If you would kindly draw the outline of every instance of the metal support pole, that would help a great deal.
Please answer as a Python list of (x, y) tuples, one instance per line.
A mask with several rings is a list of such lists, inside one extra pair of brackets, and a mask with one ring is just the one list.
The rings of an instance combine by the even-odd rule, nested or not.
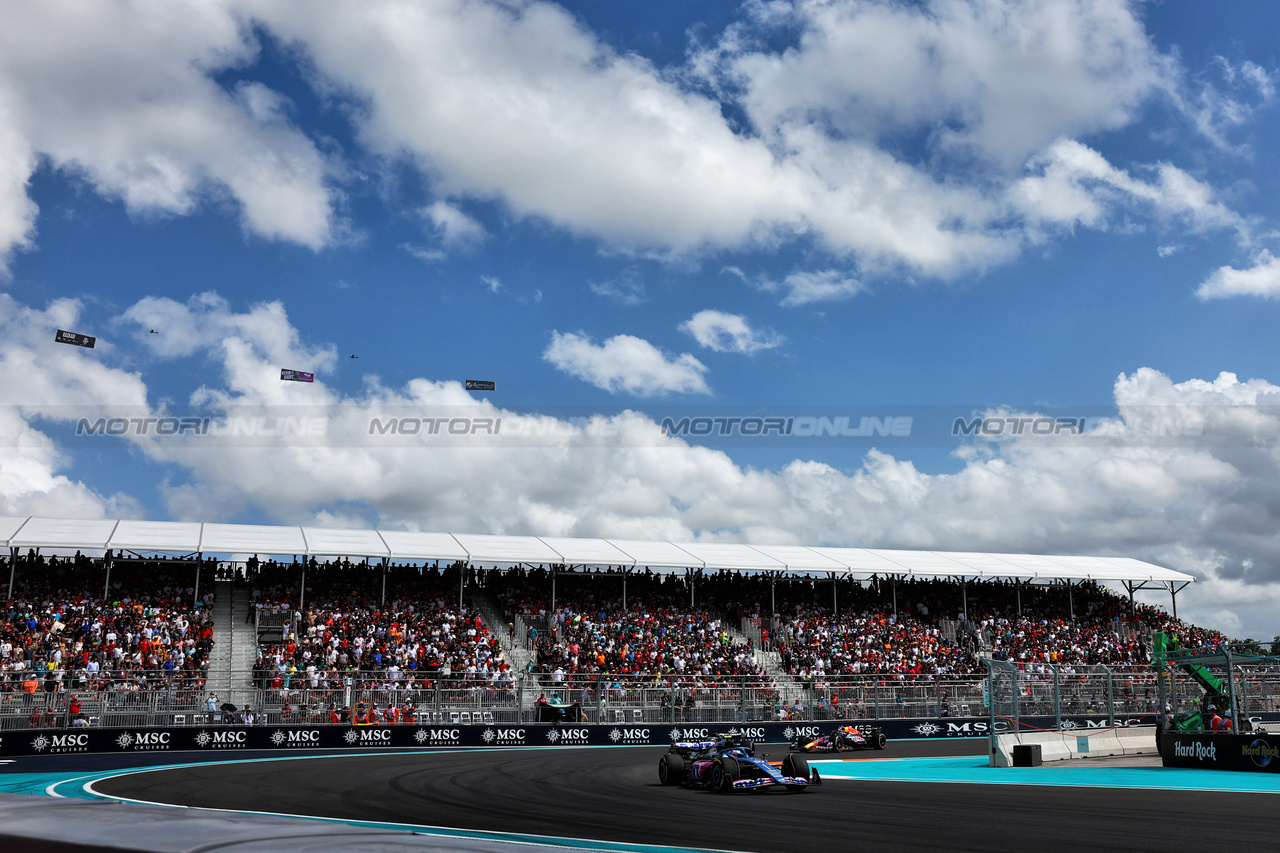
[(200, 572), (202, 560), (202, 554), (197, 552), (197, 562), (195, 584), (193, 594), (193, 609), (198, 606), (199, 598), (199, 592)]
[[(104, 589), (103, 598), (104, 604), (109, 600), (109, 590), (110, 572), (113, 559), (112, 552), (109, 548), (104, 557), (104, 562), (106, 570), (106, 574), (104, 582)], [(11, 576), (11, 598), (12, 596), (12, 574)]]
[(1019, 618), (1022, 616), (1021, 588), (1020, 578), (1016, 580), (1017, 606)]
[(1057, 666), (1050, 664), (1050, 668), (1053, 675), (1053, 699), (1055, 722), (1055, 731), (1062, 731), (1060, 691), (1059, 671)]
[(1172, 615), (1174, 620), (1177, 620), (1176, 595), (1176, 591), (1174, 587), (1174, 581), (1169, 581), (1169, 587), (1171, 595), (1172, 605)]
[(691, 609), (695, 606), (695, 594), (696, 570), (691, 568), (689, 572), (690, 605)]
[(387, 564), (387, 559), (385, 556), (382, 560), (381, 599), (381, 605), (385, 607), (386, 586)]
[(1235, 731), (1241, 731), (1248, 724), (1249, 718), (1248, 675), (1242, 668), (1240, 682), (1241, 687), (1240, 700), (1240, 717), (1234, 721)]
[(896, 575), (892, 579), (893, 610), (894, 617), (896, 623), (898, 612), (897, 608), (896, 587)]
[(769, 624), (771, 643), (773, 642), (775, 631), (776, 605), (776, 575), (771, 575), (771, 600)]
[(1072, 580), (1067, 579), (1070, 613), (1071, 619), (1074, 620), (1073, 586)]
[(552, 582), (551, 593), (551, 610), (549, 616), (549, 623), (546, 629), (550, 632), (554, 632), (554, 625), (556, 617), (556, 568), (552, 564), (551, 571), (551, 578)]
[(1231, 712), (1233, 724), (1238, 732), (1240, 725), (1240, 721), (1236, 705), (1236, 692), (1234, 666), (1232, 662), (1232, 657), (1229, 645), (1224, 644), (1222, 648), (1226, 659), (1228, 699), (1228, 706)]
[(837, 576), (833, 571), (832, 576), (832, 612), (833, 618), (838, 616), (837, 583)]
[(11, 570), (9, 579), (8, 592), (8, 598), (13, 600), (14, 594), (14, 574), (18, 557), (18, 549), (15, 547), (10, 547), (10, 566)]
[(1107, 675), (1108, 726), (1113, 728), (1115, 724), (1114, 707), (1114, 694), (1113, 673), (1111, 669), (1104, 666), (1103, 668)]
[(605, 723), (604, 716), (604, 698), (602, 677), (602, 673), (596, 672), (596, 696), (597, 700), (596, 723), (601, 724)]
[(964, 617), (964, 621), (968, 621), (967, 592), (967, 580), (963, 577), (961, 578), (962, 584), (962, 605)]
[(459, 614), (461, 614), (463, 607), (465, 576), (468, 563), (467, 565), (460, 565), (459, 596)]
[(628, 573), (626, 567), (623, 567), (622, 603), (622, 608), (625, 613), (627, 607), (627, 577)]
[(298, 612), (300, 613), (304, 612), (305, 598), (305, 584), (307, 564), (305, 558), (302, 563), (302, 567), (300, 585), (300, 596)]

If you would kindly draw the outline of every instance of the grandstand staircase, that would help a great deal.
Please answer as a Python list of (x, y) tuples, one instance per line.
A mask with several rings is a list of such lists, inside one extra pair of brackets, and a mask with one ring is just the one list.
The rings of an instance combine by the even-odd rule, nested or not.
[[(751, 644), (758, 664), (763, 670), (766, 676), (776, 684), (782, 701), (793, 701), (798, 698), (807, 699), (804, 685), (785, 670), (779, 653), (765, 648), (758, 628), (747, 633), (735, 627), (731, 618), (721, 616), (721, 621), (734, 643)], [(743, 626), (748, 626), (744, 619)]]
[(246, 589), (237, 587), (230, 581), (219, 581), (215, 586), (216, 598), (213, 610), (215, 644), (210, 659), (207, 689), (217, 693), (221, 703), (230, 702), (240, 708), (253, 703), (255, 695), (252, 682), (252, 669), (257, 657), (258, 647), (255, 623), (246, 621), (250, 604), (250, 592)]
[(507, 627), (510, 621), (504, 617), (498, 605), (487, 593), (480, 589), (472, 590), (470, 603), (479, 613), (484, 623), (497, 637), (505, 659), (513, 672), (519, 673), (528, 671), (533, 661), (533, 653), (511, 641)]

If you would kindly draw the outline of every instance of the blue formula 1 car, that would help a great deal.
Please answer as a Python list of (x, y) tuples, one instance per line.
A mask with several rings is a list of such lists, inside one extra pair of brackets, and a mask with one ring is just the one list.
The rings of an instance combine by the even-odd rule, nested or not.
[(811, 771), (804, 756), (789, 754), (780, 762), (769, 762), (766, 757), (756, 757), (753, 741), (733, 736), (716, 735), (713, 740), (673, 743), (668, 752), (659, 760), (659, 779), (663, 785), (678, 785), (721, 792), (781, 788), (794, 793), (806, 790), (809, 786), (822, 784), (816, 769)]

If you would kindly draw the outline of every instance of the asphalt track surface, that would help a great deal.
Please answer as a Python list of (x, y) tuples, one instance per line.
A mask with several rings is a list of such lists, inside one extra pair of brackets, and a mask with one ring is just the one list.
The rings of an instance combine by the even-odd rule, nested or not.
[[(835, 780), (799, 795), (776, 791), (726, 795), (660, 786), (655, 767), (664, 747), (504, 750), (349, 756), (243, 763), (224, 763), (133, 773), (96, 783), (98, 793), (148, 802), (215, 808), (669, 846), (749, 851), (848, 849), (905, 850), (1172, 851), (1222, 849), (1274, 849), (1280, 845), (1280, 810), (1275, 795), (1187, 791), (878, 782)], [(895, 742), (886, 751), (858, 753), (860, 761), (899, 757), (984, 754), (985, 739), (942, 742)], [(780, 759), (786, 747), (760, 747)]]

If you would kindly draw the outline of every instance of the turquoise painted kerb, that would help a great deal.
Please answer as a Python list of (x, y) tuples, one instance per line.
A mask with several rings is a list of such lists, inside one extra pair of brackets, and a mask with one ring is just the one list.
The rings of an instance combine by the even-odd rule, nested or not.
[(1237, 772), (1180, 768), (1110, 766), (1082, 761), (1059, 762), (1035, 767), (994, 768), (989, 766), (985, 757), (967, 757), (840, 761), (809, 760), (824, 779), (892, 782), (1060, 786), (1067, 787), (1125, 788), (1262, 793), (1280, 793), (1280, 774)]

